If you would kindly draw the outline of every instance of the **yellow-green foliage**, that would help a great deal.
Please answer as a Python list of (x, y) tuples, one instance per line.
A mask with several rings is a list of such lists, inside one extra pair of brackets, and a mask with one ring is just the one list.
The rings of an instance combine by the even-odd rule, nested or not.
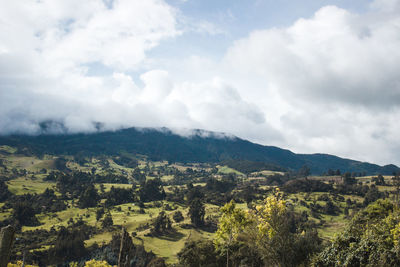
[(270, 196), (265, 199), (263, 205), (259, 205), (256, 207), (257, 213), (255, 214), (255, 218), (257, 222), (259, 233), (262, 237), (266, 237), (270, 238), (274, 237), (277, 231), (280, 227), (283, 219), (285, 218), (287, 210), (286, 206), (286, 202), (281, 197), (281, 195), (278, 190), (275, 195)]
[(399, 245), (400, 235), (400, 223), (396, 225), (395, 228), (392, 229), (391, 232), (392, 237), (394, 245), (397, 246)]
[(214, 242), (217, 249), (223, 249), (229, 246), (233, 242), (235, 242), (240, 234), (246, 231), (246, 227), (252, 224), (256, 225), (258, 239), (272, 239), (278, 231), (279, 231), (283, 221), (285, 219), (287, 210), (286, 203), (283, 199), (279, 191), (274, 195), (270, 196), (265, 199), (262, 205), (258, 205), (255, 213), (249, 213), (239, 208), (236, 208), (235, 203), (232, 201), (226, 204), (221, 210), (222, 214), (219, 221), (218, 229), (215, 235)]
[(228, 246), (234, 241), (236, 241), (239, 235), (250, 222), (250, 218), (244, 210), (235, 207), (235, 202), (231, 201), (226, 204), (221, 208), (222, 216), (220, 217), (218, 229), (215, 235), (214, 243), (217, 249), (221, 250), (227, 246)]
[(87, 261), (86, 261), (84, 266), (87, 267), (111, 267), (113, 266), (109, 264), (105, 261), (98, 261), (91, 259), (93, 260)]
[(21, 266), (30, 267), (39, 267), (36, 265), (26, 265), (28, 264), (23, 265), (23, 261), (18, 261), (15, 263), (8, 263), (7, 267), (23, 267)]

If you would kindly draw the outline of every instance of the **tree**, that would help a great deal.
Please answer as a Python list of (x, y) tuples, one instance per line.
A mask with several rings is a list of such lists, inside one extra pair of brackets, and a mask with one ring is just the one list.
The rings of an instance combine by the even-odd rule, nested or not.
[(374, 177), (370, 180), (373, 182), (375, 182), (375, 185), (385, 185), (385, 181), (383, 176), (380, 174), (376, 177)]
[(8, 187), (3, 180), (0, 180), (0, 201), (4, 201), (8, 199), (12, 194), (8, 189)]
[(84, 240), (85, 238), (82, 232), (75, 229), (69, 229), (61, 226), (56, 239), (55, 243), (54, 248), (51, 249), (51, 254), (55, 260), (63, 262), (66, 261), (78, 259), (83, 256), (86, 252), (84, 244)]
[(238, 236), (243, 232), (246, 226), (250, 224), (250, 219), (243, 210), (236, 208), (234, 203), (235, 202), (231, 201), (225, 205), (221, 209), (222, 214), (219, 221), (218, 229), (215, 236), (214, 242), (216, 249), (226, 254), (226, 265), (229, 266), (229, 250), (233, 243), (237, 241)]
[(164, 190), (160, 179), (158, 178), (154, 179), (148, 180), (142, 183), (139, 192), (140, 200), (144, 202), (148, 201), (161, 200), (165, 199), (166, 195)]
[(90, 184), (84, 192), (80, 195), (78, 204), (80, 208), (85, 208), (98, 206), (97, 205), (99, 199), (99, 196), (93, 184)]
[(356, 183), (357, 181), (353, 176), (352, 178), (351, 173), (347, 172), (346, 172), (343, 177), (343, 183), (346, 185), (352, 185)]
[(213, 267), (222, 266), (223, 262), (223, 258), (220, 257), (214, 248), (213, 242), (208, 240), (201, 240), (197, 241), (191, 241), (187, 242), (182, 250), (177, 254), (179, 261), (179, 263), (183, 266), (199, 267), (206, 266)]
[(102, 227), (104, 228), (108, 228), (112, 226), (113, 226), (113, 222), (112, 215), (108, 212), (104, 218), (102, 222)]
[(157, 217), (152, 225), (151, 234), (154, 235), (159, 235), (165, 233), (170, 230), (172, 229), (172, 224), (169, 218), (166, 214), (165, 211), (161, 211)]
[(96, 210), (96, 221), (98, 221), (103, 217), (104, 213), (105, 213), (104, 208), (100, 208)]
[(268, 197), (264, 200), (264, 204), (256, 207), (256, 211), (251, 214), (253, 223), (246, 232), (250, 238), (250, 245), (254, 244), (262, 257), (263, 261), (266, 266), (294, 266), (302, 264), (306, 264), (309, 259), (311, 254), (319, 248), (320, 240), (316, 231), (310, 231), (305, 228), (300, 228), (298, 223), (293, 219), (293, 213), (286, 208), (286, 203), (279, 191), (276, 194)]
[(134, 197), (132, 187), (131, 189), (119, 188), (112, 186), (109, 192), (105, 193), (104, 195), (106, 199), (105, 204), (106, 207), (114, 206), (116, 205), (133, 202), (134, 201)]
[(190, 204), (194, 199), (199, 198), (197, 199), (202, 199), (204, 198), (204, 194), (201, 189), (200, 186), (193, 187), (193, 184), (190, 183), (187, 185), (188, 191), (186, 195), (187, 202), (190, 206)]
[(205, 208), (203, 203), (202, 202), (199, 198), (195, 198), (190, 204), (189, 208), (189, 212), (188, 214), (191, 220), (192, 224), (193, 224), (197, 227), (204, 225)]
[(13, 205), (13, 209), (12, 218), (17, 221), (20, 225), (34, 226), (38, 224), (39, 223), (35, 215), (35, 212), (33, 208), (31, 203), (27, 201), (22, 201), (24, 202), (18, 202)]

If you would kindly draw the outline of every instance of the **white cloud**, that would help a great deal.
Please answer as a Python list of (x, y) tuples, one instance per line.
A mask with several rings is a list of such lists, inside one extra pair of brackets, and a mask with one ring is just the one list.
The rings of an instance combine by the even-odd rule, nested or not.
[[(115, 114), (119, 113), (140, 101), (136, 96), (141, 92), (127, 73), (141, 68), (145, 61), (147, 52), (164, 40), (181, 34), (176, 28), (175, 9), (160, 0), (146, 1), (115, 0), (106, 4), (101, 0), (79, 1), (75, 0), (61, 1), (63, 0), (27, 1), (2, 1), (0, 12), (0, 80), (1, 106), (3, 111), (1, 115), (0, 132), (7, 132), (27, 129), (31, 132), (38, 128), (36, 124), (42, 120), (63, 120), (69, 129), (74, 131), (94, 129), (91, 122), (106, 120), (110, 125), (122, 123), (109, 114), (112, 110), (102, 110), (115, 108)], [(110, 68), (111, 74), (99, 75), (88, 75), (100, 67)], [(24, 123), (10, 121), (10, 116), (16, 113), (20, 114), (19, 120), (26, 120)], [(116, 105), (123, 103), (123, 107)]]
[[(75, 0), (5, 1), (1, 1), (0, 18), (0, 133), (20, 131), (33, 133), (38, 131), (40, 122), (53, 120), (62, 122), (70, 132), (97, 130), (94, 122), (101, 122), (106, 129), (117, 129), (121, 127), (170, 127), (183, 134), (192, 134), (187, 129), (197, 128), (231, 133), (248, 139), (270, 145), (278, 145), (299, 152), (324, 152), (381, 163), (400, 162), (399, 143), (400, 127), (397, 122), (400, 115), (400, 25), (399, 0), (376, 0), (367, 13), (358, 14), (333, 6), (323, 7), (310, 18), (299, 19), (290, 26), (253, 31), (247, 37), (235, 41), (227, 51), (222, 61), (216, 56), (206, 57), (194, 54), (182, 58), (173, 54), (165, 56), (171, 46), (192, 51), (190, 45), (201, 45), (193, 34), (212, 36), (223, 33), (215, 22), (189, 18), (161, 0), (123, 0), (107, 1), (95, 0), (81, 1)], [(169, 39), (162, 58), (150, 58), (149, 53), (156, 47), (162, 47)], [(59, 124), (53, 124), (55, 132), (60, 131)], [(183, 39), (188, 32), (189, 39)]]
[(266, 82), (276, 86), (287, 98), (313, 98), (319, 101), (334, 101), (373, 106), (384, 106), (397, 105), (400, 101), (399, 63), (400, 55), (400, 32), (397, 28), (400, 24), (400, 17), (388, 18), (357, 15), (333, 6), (327, 6), (316, 12), (314, 17), (310, 19), (300, 19), (293, 25), (287, 28), (258, 31), (251, 33), (249, 37), (238, 41), (227, 53), (226, 60), (231, 64), (247, 72), (254, 71), (265, 77)]
[[(265, 103), (262, 109), (265, 114), (271, 114), (269, 96), (273, 96), (285, 108), (280, 108), (278, 112), (280, 120), (271, 120), (272, 126), (280, 130), (290, 148), (296, 151), (311, 152), (327, 152), (354, 158), (385, 163), (400, 160), (394, 148), (398, 148), (400, 143), (396, 137), (400, 132), (400, 127), (395, 123), (385, 123), (400, 116), (400, 42), (400, 16), (398, 12), (399, 1), (382, 1), (374, 2), (373, 9), (365, 14), (356, 14), (334, 6), (326, 6), (317, 11), (314, 16), (308, 19), (299, 19), (290, 27), (253, 31), (247, 37), (236, 41), (227, 52), (224, 60), (226, 66), (234, 66), (236, 76), (247, 75), (258, 80), (259, 88), (251, 101)], [(274, 107), (281, 105), (275, 102)]]

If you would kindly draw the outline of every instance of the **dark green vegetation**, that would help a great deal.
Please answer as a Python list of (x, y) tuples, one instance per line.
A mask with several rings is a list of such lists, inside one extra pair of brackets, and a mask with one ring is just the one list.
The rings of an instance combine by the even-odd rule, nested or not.
[[(267, 162), (231, 159), (216, 163), (212, 162), (179, 163), (170, 161), (157, 161), (142, 154), (134, 154), (128, 149), (113, 155), (109, 152), (73, 150), (75, 141), (69, 140), (72, 148), (64, 154), (59, 151), (33, 150), (34, 146), (0, 146), (0, 225), (14, 224), (18, 230), (12, 256), (13, 262), (25, 256), (26, 262), (44, 265), (60, 265), (75, 262), (81, 265), (90, 259), (103, 260), (117, 265), (121, 227), (125, 228), (133, 242), (129, 252), (137, 266), (253, 266), (398, 266), (400, 233), (400, 218), (398, 206), (400, 187), (399, 174), (366, 176), (367, 172), (347, 172), (333, 165), (322, 171), (322, 176), (311, 176), (312, 170), (306, 165), (289, 170)], [(232, 142), (227, 139), (214, 142)], [(77, 135), (79, 140), (84, 135)]]
[[(29, 136), (23, 135), (4, 136), (0, 137), (0, 145), (8, 145), (18, 148), (18, 152), (40, 156), (45, 154), (62, 155), (73, 155), (79, 164), (85, 156), (111, 155), (120, 157), (114, 158), (115, 163), (128, 167), (134, 167), (136, 162), (120, 153), (127, 152), (133, 154), (147, 155), (152, 160), (166, 160), (170, 162), (213, 162), (228, 161), (228, 166), (237, 166), (238, 170), (245, 173), (258, 170), (262, 167), (269, 170), (285, 169), (290, 170), (297, 170), (306, 164), (313, 174), (321, 174), (329, 169), (339, 169), (343, 172), (354, 172), (372, 174), (390, 174), (400, 169), (393, 165), (380, 166), (373, 164), (360, 162), (325, 154), (296, 154), (291, 151), (271, 146), (263, 146), (235, 137), (225, 137), (215, 133), (198, 130), (191, 137), (187, 138), (174, 134), (167, 129), (156, 130), (152, 129), (139, 129), (132, 128), (111, 132), (100, 132), (92, 134), (48, 135)], [(248, 164), (235, 163), (230, 165), (230, 160), (246, 160)]]

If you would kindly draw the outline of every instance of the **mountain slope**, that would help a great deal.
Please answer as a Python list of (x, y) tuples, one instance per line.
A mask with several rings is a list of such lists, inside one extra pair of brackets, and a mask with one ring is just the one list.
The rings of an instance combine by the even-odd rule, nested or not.
[(115, 155), (124, 152), (147, 155), (154, 160), (164, 160), (182, 162), (218, 162), (229, 159), (237, 159), (270, 163), (289, 169), (297, 170), (306, 164), (314, 174), (321, 173), (330, 169), (354, 172), (365, 172), (369, 174), (390, 174), (400, 169), (393, 165), (381, 166), (337, 157), (325, 154), (296, 154), (291, 151), (272, 146), (265, 146), (257, 144), (235, 137), (229, 137), (215, 133), (196, 130), (191, 137), (183, 137), (173, 133), (165, 128), (161, 130), (129, 128), (113, 132), (109, 131), (89, 134), (61, 134), (57, 135), (45, 134), (35, 136), (21, 135), (0, 136), (0, 145), (9, 145), (17, 147), (21, 150), (28, 149), (35, 154), (68, 154), (73, 155), (78, 153)]

